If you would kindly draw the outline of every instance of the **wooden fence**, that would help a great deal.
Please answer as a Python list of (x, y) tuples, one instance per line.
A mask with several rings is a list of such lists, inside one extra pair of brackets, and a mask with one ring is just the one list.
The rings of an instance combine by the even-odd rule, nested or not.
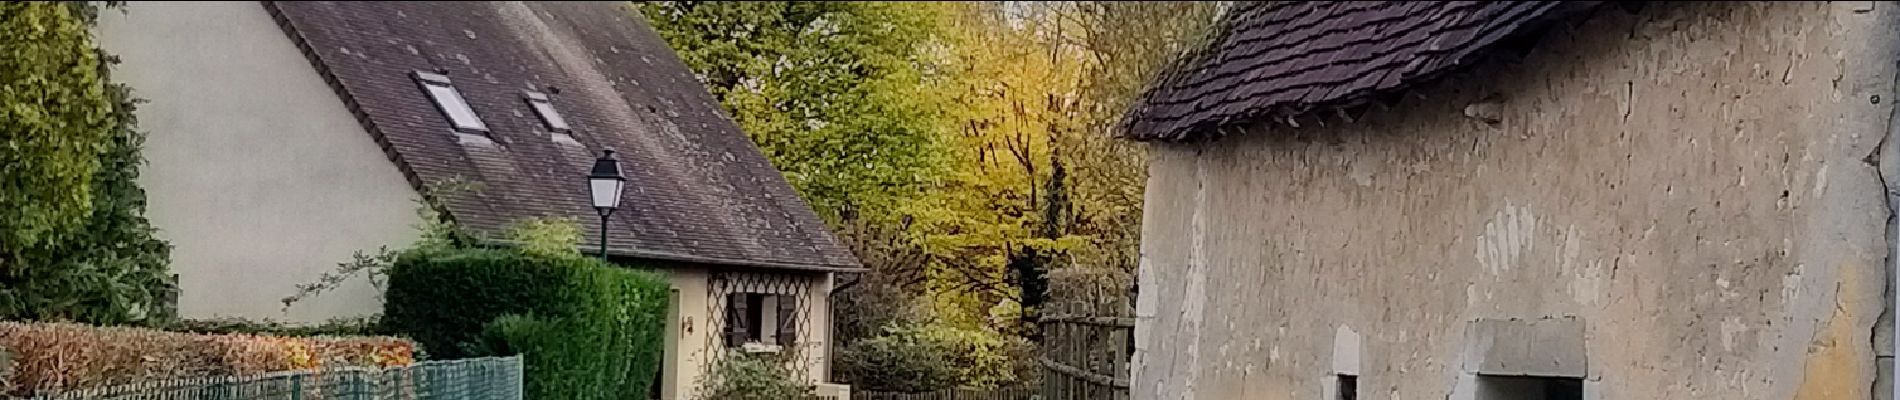
[(956, 389), (930, 392), (914, 393), (886, 392), (858, 392), (852, 393), (852, 400), (1033, 400), (1047, 397), (1039, 397), (1041, 388), (1029, 387), (1014, 387), (995, 389)]
[(1049, 315), (1040, 319), (1043, 338), (1042, 357), (1038, 360), (1047, 372), (1043, 379), (1042, 400), (1126, 400), (1129, 396), (1129, 364), (1132, 345), (1133, 317), (1099, 317), (1080, 315)]

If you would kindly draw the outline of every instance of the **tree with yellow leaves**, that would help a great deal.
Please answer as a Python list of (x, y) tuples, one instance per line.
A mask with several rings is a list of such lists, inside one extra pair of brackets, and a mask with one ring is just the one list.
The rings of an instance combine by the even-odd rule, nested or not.
[(1206, 2), (1098, 2), (939, 2), (935, 3), (777, 2), (645, 2), (641, 9), (766, 153), (872, 271), (838, 299), (838, 338), (845, 341), (886, 334), (893, 322), (922, 319), (959, 330), (1034, 337), (1033, 324), (1046, 292), (1048, 272), (1065, 267), (1131, 272), (1135, 268), (1145, 164), (1140, 146), (1116, 139), (1120, 116), (1155, 72), (1205, 35), (1219, 5)]

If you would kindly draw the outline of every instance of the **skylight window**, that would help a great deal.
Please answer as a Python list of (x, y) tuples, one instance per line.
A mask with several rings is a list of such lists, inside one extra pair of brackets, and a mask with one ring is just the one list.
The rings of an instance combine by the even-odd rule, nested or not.
[(414, 75), (436, 106), (450, 121), (454, 129), (459, 132), (470, 133), (480, 133), (489, 131), (485, 124), (474, 111), (463, 97), (451, 84), (447, 75), (417, 71)]
[(525, 96), (527, 101), (531, 107), (551, 132), (563, 133), (567, 133), (571, 132), (571, 128), (562, 115), (552, 106), (550, 98), (545, 94), (537, 92), (527, 92)]

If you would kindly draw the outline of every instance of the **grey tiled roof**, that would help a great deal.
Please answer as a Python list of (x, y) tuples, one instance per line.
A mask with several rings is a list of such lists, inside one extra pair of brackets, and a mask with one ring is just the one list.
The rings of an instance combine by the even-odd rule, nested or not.
[(1125, 119), (1126, 135), (1140, 140), (1188, 140), (1217, 136), (1220, 128), (1293, 116), (1336, 107), (1353, 106), (1380, 95), (1403, 90), (1471, 62), (1492, 46), (1551, 21), (1596, 7), (1598, 2), (1380, 1), (1320, 2), (1269, 1), (1238, 4), (1223, 21), (1224, 31), (1203, 50), (1183, 60), (1154, 83)]
[[(596, 246), (598, 218), (591, 208), (584, 178), (595, 156), (605, 148), (616, 149), (629, 179), (620, 210), (612, 215), (610, 254), (734, 266), (813, 269), (857, 268), (858, 263), (731, 120), (671, 49), (627, 2), (322, 2), (265, 2), (270, 11), (405, 175), (417, 187), (454, 179), (479, 185), (480, 191), (441, 199), (450, 217), (465, 227), (492, 233), (527, 216), (567, 216), (582, 222), (587, 249)], [(491, 130), (485, 135), (457, 134), (412, 78), (416, 71), (445, 73)], [(570, 141), (547, 132), (523, 96), (529, 90), (546, 93), (574, 130)]]

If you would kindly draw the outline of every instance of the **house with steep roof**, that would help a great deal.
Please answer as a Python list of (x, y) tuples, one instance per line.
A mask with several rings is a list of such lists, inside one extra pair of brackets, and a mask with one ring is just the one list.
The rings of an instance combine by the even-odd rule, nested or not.
[(457, 181), (480, 189), (433, 196), (440, 212), (466, 230), (495, 234), (528, 217), (570, 217), (582, 223), (585, 252), (595, 253), (601, 236), (584, 178), (597, 155), (615, 149), (629, 181), (607, 231), (606, 254), (619, 263), (660, 269), (674, 289), (661, 388), (666, 399), (687, 398), (711, 361), (731, 351), (796, 351), (793, 364), (815, 383), (827, 380), (830, 298), (836, 275), (862, 268), (639, 14), (624, 3), (534, 2), (200, 2), (132, 4), (128, 12), (103, 15), (100, 32), (104, 47), (122, 60), (114, 75), (148, 101), (137, 112), (149, 135), (142, 185), (150, 196), (150, 217), (172, 244), (182, 292), (179, 307), (184, 317), (250, 317), (310, 322), (379, 312), (378, 292), (366, 282), (351, 282), (336, 291), (283, 309), (279, 300), (360, 251), (407, 245), (417, 237), (417, 201), (432, 185)]
[(1900, 162), (1895, 121), (1896, 60), (1900, 60), (1900, 9), (1886, 2), (1354, 2), (1241, 2), (1224, 15), (1217, 33), (1162, 74), (1125, 118), (1126, 136), (1149, 144), (1132, 389), (1133, 399), (1891, 399), (1894, 208)]

